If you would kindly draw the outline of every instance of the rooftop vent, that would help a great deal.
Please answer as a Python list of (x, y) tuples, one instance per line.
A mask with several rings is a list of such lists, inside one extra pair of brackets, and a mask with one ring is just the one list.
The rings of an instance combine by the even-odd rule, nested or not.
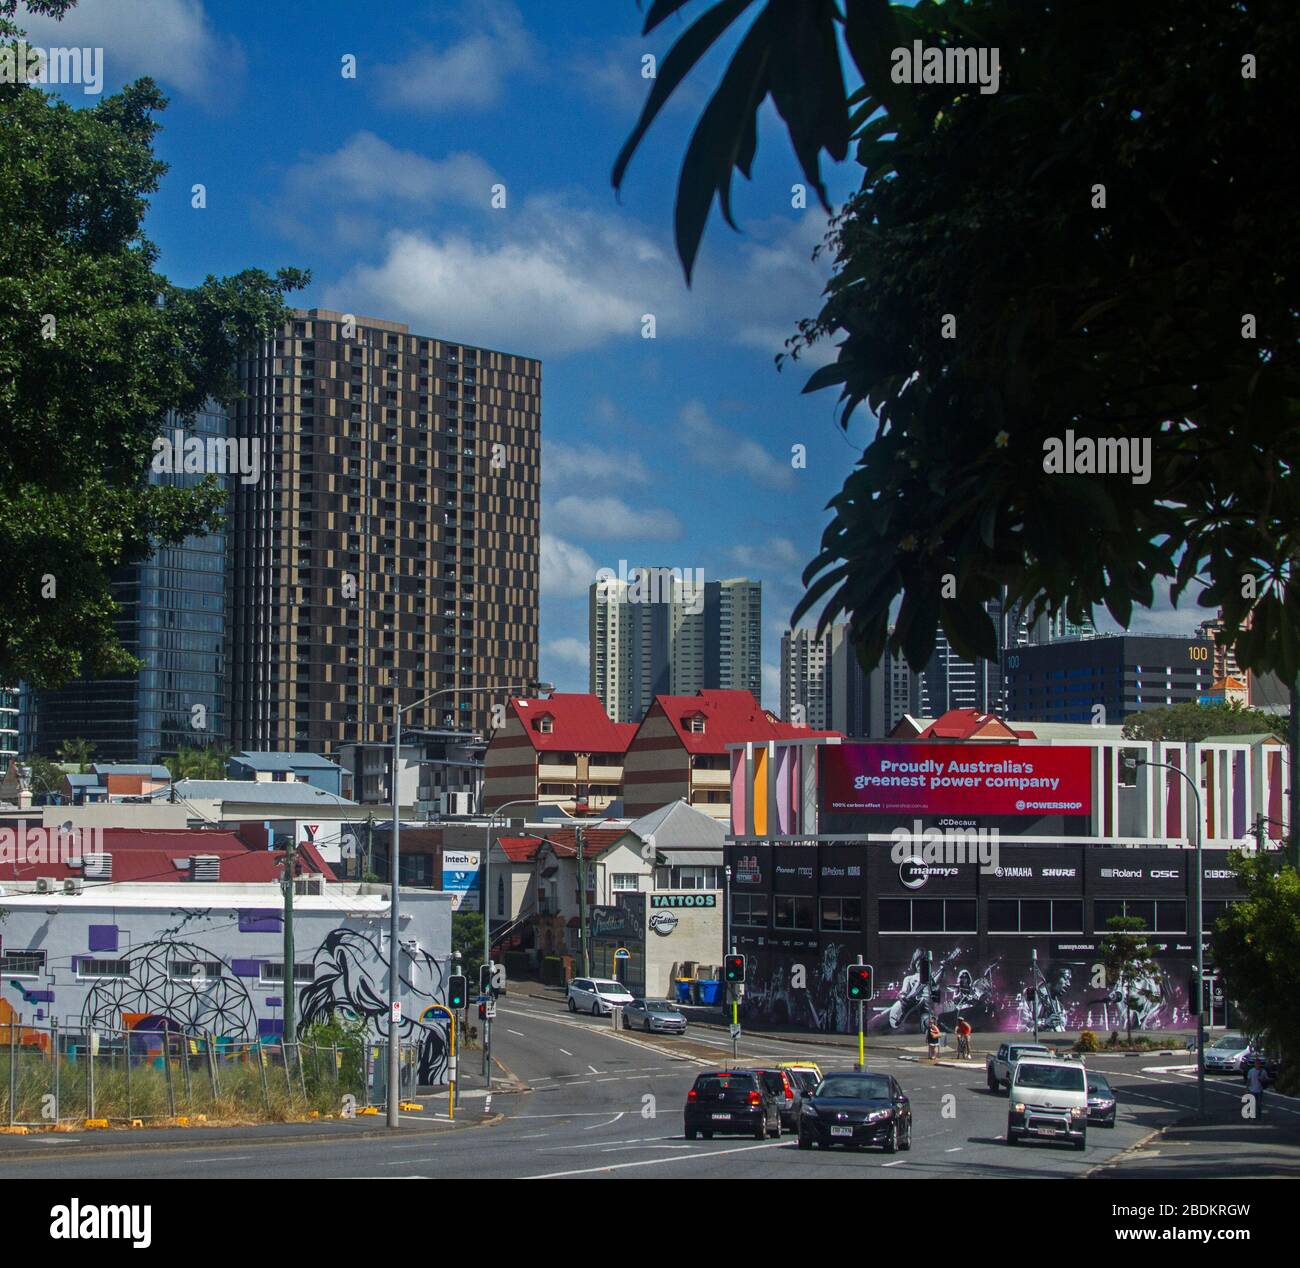
[(219, 880), (220, 866), (220, 857), (215, 855), (193, 855), (190, 860), (190, 880), (196, 882), (215, 882)]

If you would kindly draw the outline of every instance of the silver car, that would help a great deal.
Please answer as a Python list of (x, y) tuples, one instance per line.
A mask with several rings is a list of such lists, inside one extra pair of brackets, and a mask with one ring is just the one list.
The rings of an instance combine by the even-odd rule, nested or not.
[(1205, 1047), (1205, 1073), (1224, 1073), (1237, 1074), (1242, 1072), (1247, 1061), (1253, 1055), (1250, 1041), (1242, 1033), (1230, 1032), (1217, 1038)]
[(640, 999), (626, 1005), (623, 1011), (623, 1028), (638, 1028), (648, 1032), (684, 1034), (687, 1026), (686, 1016), (670, 1001)]

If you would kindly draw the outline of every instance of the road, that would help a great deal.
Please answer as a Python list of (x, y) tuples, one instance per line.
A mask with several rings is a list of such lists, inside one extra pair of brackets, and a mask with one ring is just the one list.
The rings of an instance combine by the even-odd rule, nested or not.
[[(501, 1062), (531, 1091), (495, 1094), (489, 1107), (502, 1121), (458, 1131), (428, 1131), (413, 1119), (397, 1137), (341, 1138), (322, 1142), (233, 1140), (208, 1147), (197, 1134), (185, 1137), (182, 1148), (132, 1148), (124, 1138), (122, 1152), (83, 1152), (80, 1137), (24, 1138), (20, 1153), (8, 1148), (0, 1160), (0, 1178), (303, 1177), (364, 1178), (512, 1177), (519, 1178), (665, 1178), (866, 1176), (883, 1179), (927, 1177), (1077, 1177), (1110, 1162), (1153, 1130), (1185, 1116), (1195, 1103), (1195, 1083), (1187, 1066), (1170, 1058), (1096, 1058), (1119, 1092), (1122, 1112), (1115, 1130), (1092, 1129), (1086, 1153), (1047, 1143), (1005, 1146), (1006, 1097), (988, 1092), (981, 1061), (961, 1069), (870, 1053), (868, 1067), (893, 1072), (910, 1096), (914, 1115), (913, 1150), (893, 1157), (874, 1151), (799, 1151), (792, 1136), (761, 1142), (739, 1137), (687, 1143), (682, 1134), (681, 1107), (695, 1074), (731, 1054), (726, 1034), (695, 1028), (687, 1040), (615, 1033), (607, 1020), (572, 1016), (549, 1000), (521, 997), (500, 1002), (493, 1046)], [(811, 1056), (826, 1070), (851, 1065), (842, 1046), (785, 1045), (777, 1038), (758, 1036), (741, 1040), (742, 1062)], [(1212, 1082), (1210, 1100), (1219, 1118), (1239, 1118), (1239, 1089), (1234, 1082)], [(1269, 1125), (1300, 1129), (1300, 1104), (1273, 1098)], [(1154, 1157), (1148, 1150), (1130, 1165), (1151, 1169)], [(1238, 1133), (1260, 1132), (1262, 1128), (1236, 1124)]]

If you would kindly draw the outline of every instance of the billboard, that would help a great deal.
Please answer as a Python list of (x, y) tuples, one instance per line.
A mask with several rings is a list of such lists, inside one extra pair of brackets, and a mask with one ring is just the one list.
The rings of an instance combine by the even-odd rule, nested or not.
[(480, 911), (480, 888), (479, 884), (481, 852), (477, 850), (462, 851), (443, 849), (442, 866), (443, 874), (442, 889), (452, 894), (452, 911)]
[(1091, 812), (1091, 749), (1086, 747), (1022, 747), (996, 744), (850, 743), (819, 747), (819, 796), (822, 813), (1031, 816), (1054, 814), (1086, 816)]

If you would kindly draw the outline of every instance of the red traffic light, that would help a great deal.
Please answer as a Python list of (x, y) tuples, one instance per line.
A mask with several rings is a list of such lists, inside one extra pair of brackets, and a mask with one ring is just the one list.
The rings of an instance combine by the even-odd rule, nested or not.
[(847, 970), (847, 988), (848, 998), (853, 1001), (870, 999), (873, 995), (873, 969), (871, 965), (863, 964), (850, 964)]
[(724, 957), (724, 973), (725, 981), (730, 984), (744, 983), (746, 974), (746, 957), (742, 954), (732, 954)]

